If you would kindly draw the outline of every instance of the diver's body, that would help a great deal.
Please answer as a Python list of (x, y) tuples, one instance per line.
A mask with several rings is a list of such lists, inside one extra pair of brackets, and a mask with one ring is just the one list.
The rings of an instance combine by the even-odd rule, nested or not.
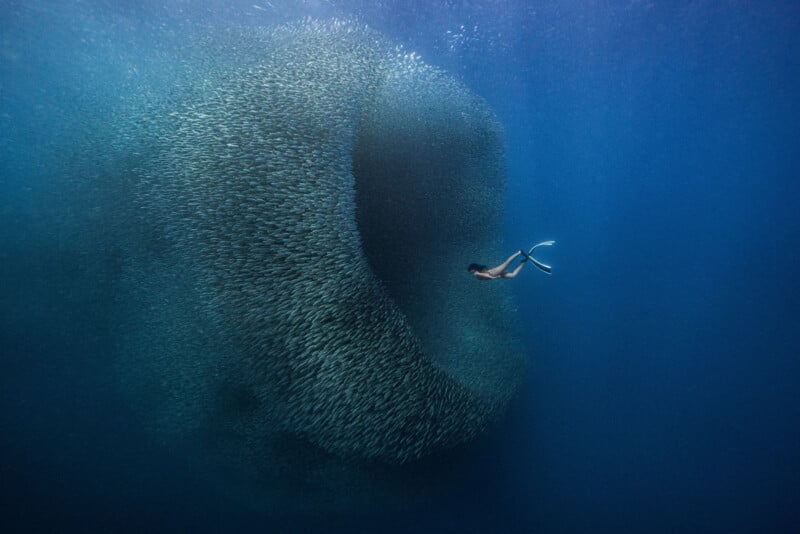
[[(529, 259), (538, 269), (548, 274), (551, 274), (551, 267), (536, 260), (531, 255), (537, 247), (554, 245), (555, 241), (546, 241), (533, 246), (527, 254), (523, 249), (511, 255), (505, 262), (491, 269), (479, 264), (470, 264), (468, 271), (474, 275), (476, 279), (480, 280), (511, 279), (515, 278)], [(511, 263), (520, 255), (524, 256), (519, 265), (513, 271), (509, 272), (507, 270)]]
[(509, 257), (504, 263), (493, 268), (488, 268), (475, 264), (470, 265), (469, 270), (478, 280), (492, 280), (500, 278), (512, 279), (516, 277), (523, 267), (525, 263), (524, 259), (512, 272), (507, 272), (508, 267), (516, 258), (522, 254), (522, 251), (520, 250)]

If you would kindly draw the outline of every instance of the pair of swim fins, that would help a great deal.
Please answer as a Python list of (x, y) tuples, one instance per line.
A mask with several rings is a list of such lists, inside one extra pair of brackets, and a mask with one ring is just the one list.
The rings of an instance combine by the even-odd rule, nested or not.
[(547, 274), (551, 274), (552, 268), (551, 266), (542, 263), (532, 257), (532, 255), (535, 249), (541, 246), (551, 246), (556, 242), (552, 240), (550, 241), (545, 241), (535, 245), (527, 253), (523, 250), (519, 250), (524, 257), (523, 262), (530, 260), (536, 267)]

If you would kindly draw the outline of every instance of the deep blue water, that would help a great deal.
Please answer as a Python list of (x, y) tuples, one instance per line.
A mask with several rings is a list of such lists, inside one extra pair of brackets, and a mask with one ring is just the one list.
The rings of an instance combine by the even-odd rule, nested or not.
[[(11, 530), (73, 531), (112, 530), (319, 532), (738, 532), (795, 531), (800, 523), (800, 221), (797, 211), (800, 189), (800, 10), (791, 2), (274, 2), (134, 4), (106, 2), (0, 3), (0, 352), (0, 524)], [(504, 243), (509, 252), (548, 238), (558, 243), (542, 255), (555, 267), (551, 278), (531, 270), (512, 281), (531, 361), (525, 388), (506, 419), (454, 464), (456, 483), (428, 505), (385, 516), (276, 519), (254, 511), (159, 447), (136, 425), (109, 375), (108, 348), (114, 344), (94, 295), (84, 292), (80, 273), (62, 277), (86, 253), (82, 234), (68, 225), (52, 228), (48, 210), (70, 203), (47, 195), (61, 148), (86, 129), (84, 118), (70, 110), (102, 105), (132, 73), (114, 60), (119, 49), (141, 50), (159, 66), (170, 60), (147, 48), (149, 34), (167, 31), (176, 42), (190, 26), (271, 25), (305, 16), (358, 18), (453, 74), (492, 105), (506, 130), (508, 183)]]

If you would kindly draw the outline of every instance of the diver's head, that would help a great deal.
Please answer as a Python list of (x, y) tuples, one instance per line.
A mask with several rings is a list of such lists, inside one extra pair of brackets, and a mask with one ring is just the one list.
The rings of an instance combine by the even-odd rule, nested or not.
[(487, 266), (474, 263), (471, 263), (468, 268), (469, 273), (482, 272), (488, 270)]

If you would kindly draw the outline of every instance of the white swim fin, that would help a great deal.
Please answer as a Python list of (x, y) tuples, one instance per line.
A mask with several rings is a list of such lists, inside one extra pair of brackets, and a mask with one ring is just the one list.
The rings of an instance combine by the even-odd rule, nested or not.
[(556, 243), (553, 239), (549, 241), (545, 241), (535, 245), (530, 250), (526, 255), (526, 258), (530, 260), (536, 267), (547, 274), (551, 274), (552, 268), (551, 266), (542, 263), (532, 257), (532, 255), (535, 249), (541, 246), (550, 246)]

